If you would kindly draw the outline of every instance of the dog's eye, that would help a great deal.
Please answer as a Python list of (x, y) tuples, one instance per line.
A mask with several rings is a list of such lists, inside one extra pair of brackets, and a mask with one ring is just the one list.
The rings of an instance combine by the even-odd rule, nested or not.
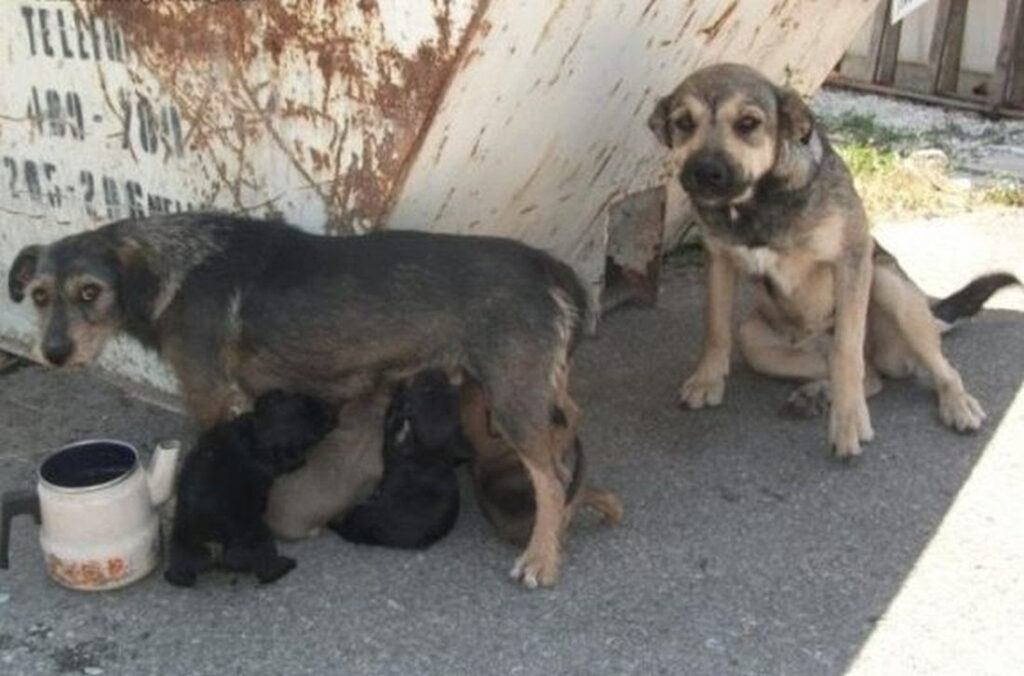
[(49, 294), (45, 289), (37, 288), (32, 291), (31, 296), (34, 303), (37, 307), (45, 307), (49, 302)]
[(760, 126), (761, 121), (758, 117), (751, 115), (744, 115), (737, 120), (734, 126), (737, 132), (744, 135), (751, 133)]
[(100, 287), (96, 284), (84, 284), (79, 291), (79, 296), (81, 301), (87, 303), (91, 303), (100, 295), (101, 291)]
[(690, 135), (695, 129), (696, 123), (688, 111), (681, 116), (675, 119), (674, 123), (676, 128), (685, 135)]

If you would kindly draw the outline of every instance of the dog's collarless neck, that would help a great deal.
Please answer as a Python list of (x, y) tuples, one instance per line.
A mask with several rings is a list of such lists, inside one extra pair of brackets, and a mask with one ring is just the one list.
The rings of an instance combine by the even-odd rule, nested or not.
[(791, 227), (794, 215), (803, 211), (811, 197), (811, 187), (820, 170), (819, 165), (801, 187), (791, 187), (769, 174), (758, 182), (752, 198), (742, 203), (712, 207), (698, 207), (698, 211), (708, 226), (718, 235), (731, 243), (753, 248), (769, 247), (777, 236)]
[(714, 234), (732, 244), (753, 248), (767, 247), (784, 226), (780, 219), (771, 217), (759, 208), (755, 200), (739, 205), (728, 205), (712, 208), (698, 207), (698, 211), (705, 223)]

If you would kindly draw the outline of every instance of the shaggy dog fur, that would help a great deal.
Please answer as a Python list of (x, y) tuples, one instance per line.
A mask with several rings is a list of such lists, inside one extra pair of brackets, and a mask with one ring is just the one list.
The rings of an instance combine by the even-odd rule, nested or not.
[[(272, 482), (278, 476), (296, 469), (304, 463), (305, 451), (337, 425), (336, 409), (325, 402), (311, 397), (274, 390), (257, 398), (253, 411), (216, 425), (200, 437), (197, 445), (185, 461), (179, 481), (175, 514), (171, 539), (170, 563), (164, 577), (174, 585), (193, 586), (196, 575), (218, 564), (231, 570), (253, 573), (262, 584), (276, 580), (295, 567), (295, 560), (277, 554), (272, 534), (263, 521)], [(223, 549), (219, 562), (212, 555), (211, 544)]]
[[(21, 250), (11, 267), (7, 285), (15, 302), (28, 297), (37, 306), (40, 328), (36, 357), (55, 366), (90, 364), (111, 336), (123, 331), (155, 351), (175, 370), (187, 409), (204, 429), (221, 421), (258, 394), (274, 388), (311, 393), (339, 407), (359, 406), (374, 411), (382, 393), (421, 370), (436, 368), (481, 393), (495, 431), (523, 465), (536, 498), (536, 517), (526, 549), (513, 565), (512, 577), (528, 587), (554, 584), (559, 576), (564, 531), (568, 521), (566, 491), (572, 472), (565, 459), (575, 437), (580, 413), (569, 393), (570, 358), (588, 314), (586, 291), (570, 267), (549, 255), (509, 239), (391, 231), (342, 238), (317, 236), (287, 225), (213, 213), (192, 213), (122, 221)], [(310, 454), (319, 468), (291, 486), (282, 501), (276, 486), (269, 501), (274, 523), (289, 521), (289, 535), (302, 535), (344, 512), (375, 468), (368, 467), (352, 480), (337, 471), (321, 471), (321, 459), (351, 455), (334, 433)], [(373, 453), (379, 461), (379, 416), (365, 419), (376, 427)], [(550, 411), (562, 410), (565, 425), (553, 425)], [(281, 518), (299, 512), (310, 518)]]
[(455, 445), (460, 441), (458, 393), (450, 384), (446, 375), (438, 371), (426, 371), (413, 377), (408, 384), (399, 385), (386, 415), (383, 448), (384, 476), (374, 495), (365, 503), (357, 506), (339, 523), (331, 525), (338, 534), (352, 542), (401, 548), (425, 548), (445, 536), (454, 526), (459, 510), (459, 489), (454, 468)]

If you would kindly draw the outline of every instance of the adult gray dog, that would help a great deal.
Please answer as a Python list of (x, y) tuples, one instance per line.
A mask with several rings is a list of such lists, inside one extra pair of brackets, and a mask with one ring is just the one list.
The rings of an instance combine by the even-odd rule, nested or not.
[[(555, 584), (559, 573), (563, 533), (568, 519), (566, 489), (572, 475), (564, 460), (576, 437), (578, 410), (568, 392), (570, 356), (586, 317), (586, 294), (572, 269), (547, 254), (507, 239), (386, 231), (348, 239), (318, 236), (284, 225), (207, 212), (118, 222), (21, 251), (10, 269), (9, 293), (16, 302), (28, 296), (38, 309), (41, 328), (37, 356), (55, 366), (91, 363), (109, 338), (122, 330), (158, 352), (177, 373), (187, 409), (204, 428), (226, 417), (249, 398), (273, 388), (302, 392), (342, 405), (342, 429), (313, 452), (307, 467), (271, 495), (270, 522), (293, 535), (351, 504), (380, 475), (380, 431), (356, 447), (375, 458), (350, 464), (357, 477), (341, 486), (332, 458), (350, 452), (340, 446), (367, 436), (366, 427), (354, 420), (369, 418), (379, 427), (390, 386), (426, 368), (441, 368), (486, 407), (493, 427), (526, 467), (536, 500), (536, 517), (527, 546), (511, 571), (526, 587)], [(340, 499), (332, 495), (332, 485), (345, 495)]]

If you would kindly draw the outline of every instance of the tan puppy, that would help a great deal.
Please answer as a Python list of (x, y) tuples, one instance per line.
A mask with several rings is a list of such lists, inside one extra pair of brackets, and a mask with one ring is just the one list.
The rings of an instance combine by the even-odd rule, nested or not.
[(680, 403), (695, 409), (722, 403), (729, 366), (732, 339), (731, 314), (737, 280), (741, 272), (755, 280), (756, 308), (738, 329), (739, 347), (748, 364), (763, 374), (808, 382), (790, 396), (789, 407), (805, 415), (830, 410), (829, 441), (838, 457), (856, 456), (874, 434), (865, 399), (882, 389), (879, 374), (897, 378), (917, 372), (929, 373), (937, 390), (941, 420), (959, 432), (977, 429), (986, 415), (941, 352), (940, 330), (958, 318), (975, 313), (993, 292), (1018, 280), (1007, 274), (987, 275), (930, 308), (925, 295), (872, 239), (866, 214), (848, 171), (796, 92), (778, 87), (750, 67), (723, 63), (694, 72), (658, 104), (648, 123), (661, 142), (670, 147), (679, 178), (698, 213), (709, 259), (704, 348), (697, 366), (680, 388)]

